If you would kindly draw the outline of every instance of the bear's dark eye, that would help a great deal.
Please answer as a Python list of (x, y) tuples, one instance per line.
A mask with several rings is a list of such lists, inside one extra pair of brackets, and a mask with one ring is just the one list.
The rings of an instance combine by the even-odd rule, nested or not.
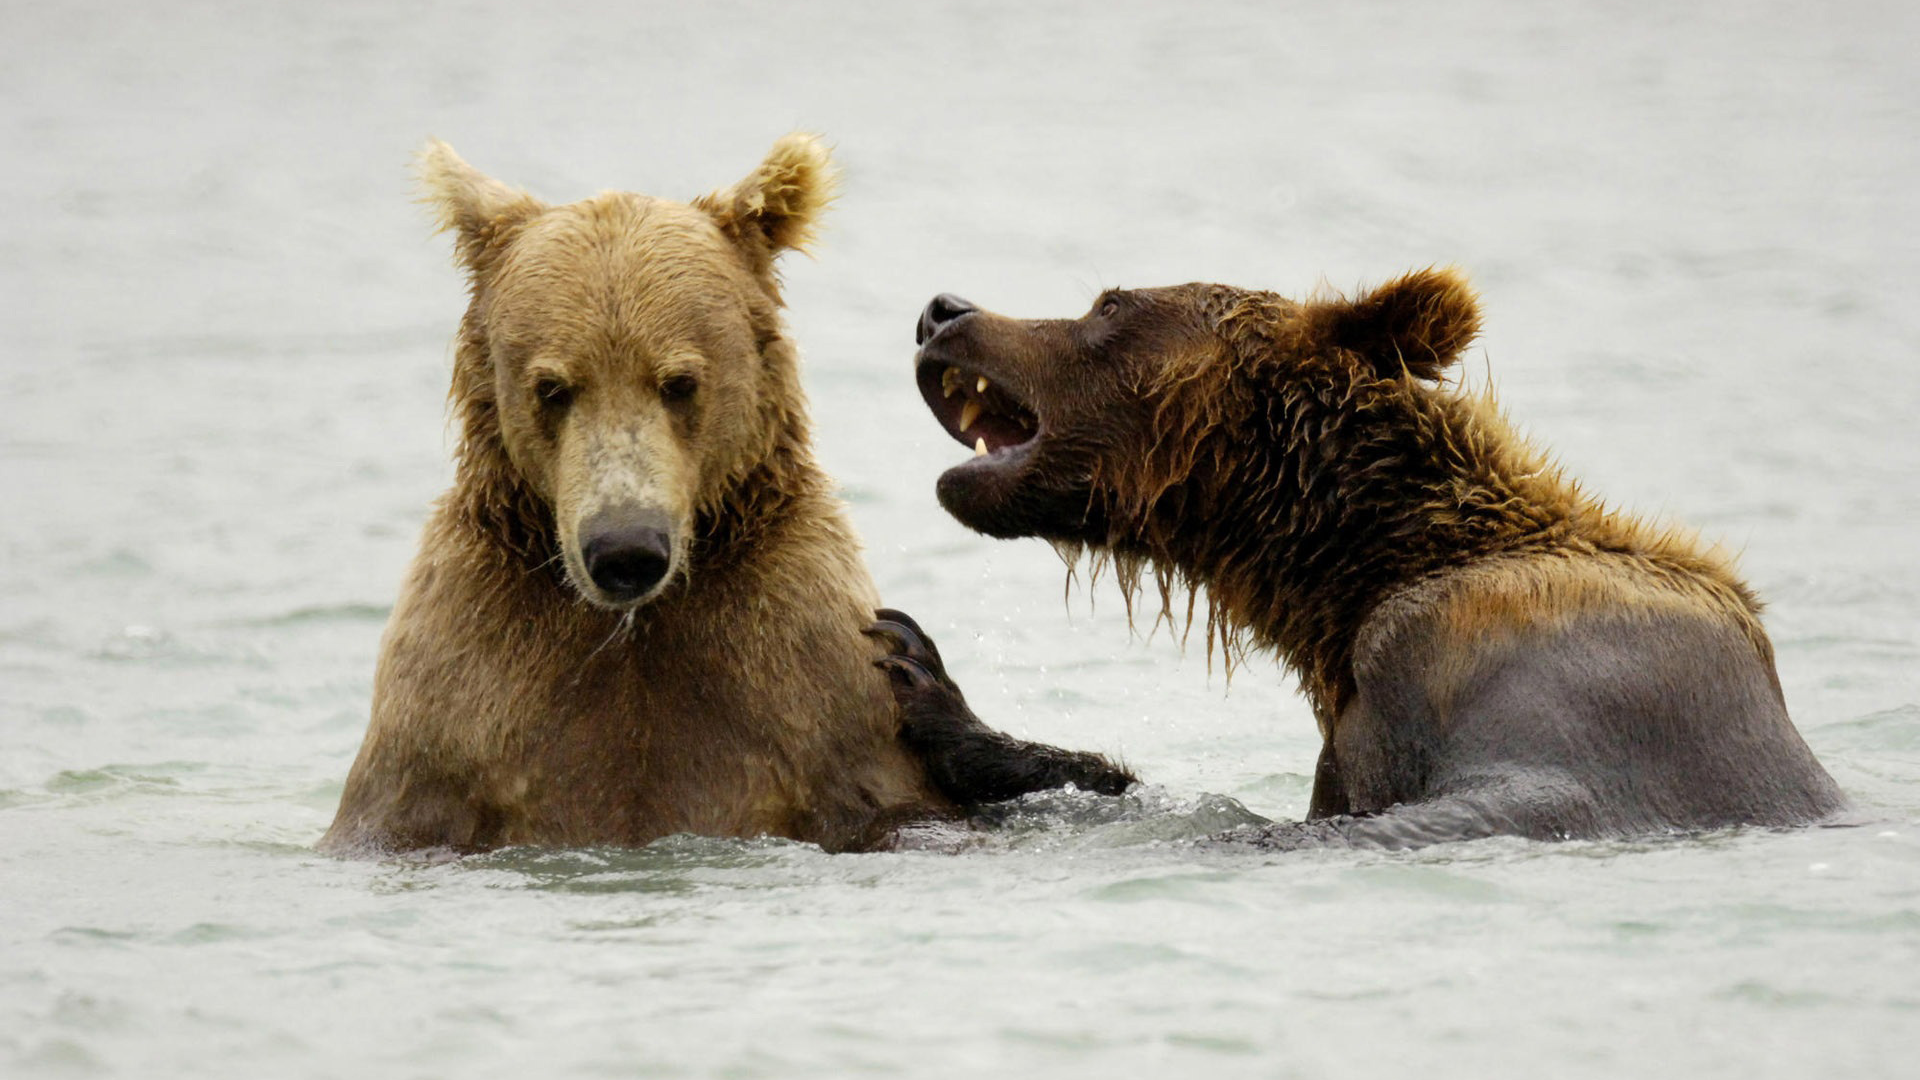
[(558, 411), (563, 410), (572, 403), (575, 393), (574, 387), (555, 377), (542, 377), (535, 385), (535, 394), (544, 407)]
[(695, 376), (688, 374), (680, 374), (665, 379), (660, 386), (661, 397), (667, 404), (684, 404), (692, 400), (698, 391), (698, 381)]

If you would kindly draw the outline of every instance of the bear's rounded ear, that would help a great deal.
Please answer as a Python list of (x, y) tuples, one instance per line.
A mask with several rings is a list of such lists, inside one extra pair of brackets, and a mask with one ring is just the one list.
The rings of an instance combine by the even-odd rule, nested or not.
[(773, 256), (790, 249), (804, 250), (814, 238), (822, 212), (835, 195), (838, 180), (827, 149), (821, 139), (805, 133), (790, 133), (776, 142), (756, 171), (730, 188), (694, 199), (693, 205), (711, 215), (726, 233), (757, 256), (755, 265), (769, 264)]
[(415, 169), (424, 201), (433, 208), (439, 231), (455, 231), (459, 261), (473, 272), (481, 271), (499, 247), (499, 242), (507, 238), (518, 226), (547, 209), (542, 202), (481, 173), (459, 157), (447, 143), (430, 139), (416, 156)]
[(1405, 375), (1437, 381), (1479, 333), (1481, 319), (1476, 295), (1461, 272), (1453, 268), (1430, 268), (1410, 273), (1366, 293), (1353, 301), (1338, 301), (1321, 306), (1322, 329), (1327, 344), (1359, 355), (1384, 379)]

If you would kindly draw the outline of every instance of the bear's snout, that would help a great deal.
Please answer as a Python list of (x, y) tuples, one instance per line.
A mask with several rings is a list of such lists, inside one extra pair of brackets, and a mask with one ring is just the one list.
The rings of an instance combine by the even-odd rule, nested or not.
[(917, 324), (916, 345), (923, 345), (946, 325), (955, 321), (964, 315), (977, 311), (977, 307), (966, 300), (951, 294), (942, 293), (934, 297), (923, 311)]
[(601, 512), (583, 524), (579, 532), (581, 560), (593, 584), (612, 602), (626, 604), (646, 596), (658, 586), (671, 569), (673, 542), (669, 519), (664, 512), (653, 510), (633, 512)]

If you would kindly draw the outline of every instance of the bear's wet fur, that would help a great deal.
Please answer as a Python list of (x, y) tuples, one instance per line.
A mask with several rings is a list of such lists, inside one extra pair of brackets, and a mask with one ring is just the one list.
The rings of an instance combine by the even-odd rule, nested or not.
[[(878, 599), (841, 506), (812, 453), (796, 353), (783, 328), (775, 258), (807, 243), (835, 185), (827, 150), (814, 137), (784, 137), (746, 180), (690, 203), (617, 192), (554, 207), (477, 172), (442, 143), (429, 143), (417, 166), (427, 197), (470, 279), (471, 300), (456, 341), (450, 403), (459, 432), (455, 483), (433, 512), (383, 639), (370, 724), (322, 849), (347, 854), (483, 850), (506, 845), (641, 845), (670, 833), (789, 837), (837, 850), (888, 844), (895, 824), (954, 811), (919, 755), (902, 742), (887, 676), (874, 667), (887, 651), (867, 636)], [(1082, 768), (1104, 763), (1090, 755), (1066, 755)]]
[(1012, 320), (943, 294), (921, 316), (916, 378), (935, 417), (977, 456), (940, 477), (940, 501), (960, 521), (994, 537), (1037, 536), (1111, 562), (1128, 589), (1150, 577), (1170, 617), (1180, 591), (1204, 594), (1209, 652), (1219, 643), (1229, 667), (1250, 647), (1273, 650), (1298, 675), (1324, 734), (1309, 822), (1267, 829), (1259, 842), (1408, 844), (1501, 833), (1547, 838), (1812, 822), (1835, 816), (1846, 802), (1788, 720), (1757, 601), (1723, 554), (1688, 533), (1606, 509), (1514, 432), (1485, 393), (1468, 393), (1441, 381), (1480, 329), (1478, 300), (1457, 271), (1426, 269), (1359, 295), (1305, 300), (1212, 284), (1105, 292), (1081, 319)]

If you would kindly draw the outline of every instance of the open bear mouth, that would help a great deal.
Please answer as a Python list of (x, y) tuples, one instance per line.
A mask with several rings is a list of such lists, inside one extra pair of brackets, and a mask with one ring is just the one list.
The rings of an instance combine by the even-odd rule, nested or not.
[(923, 360), (916, 368), (917, 384), (931, 412), (955, 440), (973, 449), (975, 459), (1007, 458), (1033, 444), (1042, 428), (1037, 414), (1010, 391), (977, 372), (942, 360)]

